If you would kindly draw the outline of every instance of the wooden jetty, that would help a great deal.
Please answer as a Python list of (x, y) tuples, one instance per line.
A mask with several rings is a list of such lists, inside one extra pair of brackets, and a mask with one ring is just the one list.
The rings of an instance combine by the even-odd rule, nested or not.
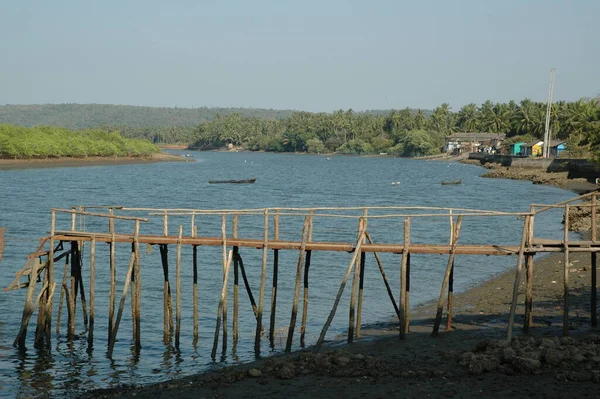
[[(526, 282), (524, 331), (529, 331), (533, 316), (533, 254), (549, 252), (564, 252), (564, 290), (563, 323), (565, 336), (569, 333), (569, 303), (568, 258), (570, 252), (591, 252), (592, 325), (597, 326), (596, 291), (596, 261), (600, 246), (597, 236), (597, 191), (557, 204), (532, 204), (529, 212), (502, 212), (483, 210), (428, 207), (273, 208), (234, 210), (165, 209), (92, 206), (51, 210), (50, 235), (42, 238), (39, 245), (7, 289), (27, 288), (20, 330), (14, 342), (15, 346), (24, 346), (30, 320), (37, 309), (35, 345), (50, 344), (52, 321), (55, 316), (57, 333), (64, 308), (67, 314), (67, 335), (75, 336), (75, 311), (83, 312), (89, 345), (93, 345), (96, 289), (96, 246), (100, 243), (109, 244), (110, 256), (102, 265), (110, 269), (109, 297), (108, 318), (108, 355), (112, 357), (127, 296), (131, 295), (134, 348), (141, 348), (141, 244), (158, 245), (164, 275), (163, 290), (163, 326), (165, 337), (175, 334), (175, 348), (179, 349), (181, 324), (181, 246), (193, 246), (193, 327), (194, 343), (198, 338), (198, 246), (221, 247), (222, 283), (211, 355), (215, 359), (220, 338), (225, 352), (228, 344), (228, 288), (233, 284), (232, 340), (235, 348), (239, 338), (239, 282), (241, 276), (251, 304), (256, 325), (253, 349), (259, 354), (266, 306), (267, 277), (272, 280), (268, 337), (272, 346), (276, 327), (277, 290), (279, 267), (279, 251), (298, 251), (292, 308), (285, 349), (291, 351), (300, 310), (300, 342), (304, 346), (308, 309), (309, 275), (312, 251), (348, 252), (351, 258), (337, 292), (334, 303), (314, 348), (320, 348), (337, 310), (347, 283), (352, 277), (348, 324), (348, 343), (360, 336), (365, 262), (368, 254), (373, 254), (386, 287), (386, 293), (398, 318), (400, 339), (410, 331), (410, 289), (411, 255), (426, 254), (448, 254), (432, 334), (438, 334), (444, 312), (446, 316), (445, 330), (451, 330), (453, 309), (454, 266), (456, 257), (470, 255), (517, 256), (515, 279), (506, 338), (512, 338), (519, 283), (524, 266)], [(520, 244), (503, 245), (498, 243), (464, 244), (459, 242), (464, 220), (484, 218), (517, 218), (522, 225)], [(411, 241), (412, 226), (425, 218), (449, 221), (450, 240), (445, 243), (417, 243)], [(328, 219), (341, 220), (357, 230), (356, 239), (351, 242), (315, 241), (315, 220)], [(564, 237), (560, 240), (539, 239), (534, 237), (534, 221), (538, 214), (559, 208), (564, 213)], [(592, 229), (591, 240), (569, 241), (569, 212), (574, 207), (589, 207)], [(258, 299), (254, 295), (247, 277), (241, 253), (244, 248), (262, 250)], [(379, 253), (400, 254), (400, 291), (398, 297), (392, 293)], [(402, 241), (374, 243), (375, 230), (371, 226), (377, 218), (397, 223)], [(131, 244), (127, 274), (119, 295), (117, 291), (115, 251), (117, 242)], [(280, 226), (293, 218), (303, 220), (300, 241), (281, 240)], [(260, 237), (241, 237), (238, 228), (248, 216), (262, 218), (262, 233)], [(220, 216), (221, 224), (220, 234), (213, 236), (198, 236), (197, 231), (202, 218)], [(175, 299), (174, 307), (167, 252), (170, 246), (176, 246)], [(85, 297), (82, 254), (84, 246), (89, 248), (89, 303)], [(181, 217), (190, 219), (190, 233), (185, 235), (181, 224), (175, 235), (169, 233), (169, 221)], [(140, 234), (140, 225), (156, 219), (162, 222), (162, 231), (152, 234)], [(108, 221), (107, 231), (87, 230), (82, 221), (91, 219)], [(62, 275), (54, 266), (64, 257), (66, 262)], [(130, 231), (116, 231), (115, 221), (121, 227), (128, 222)], [(60, 217), (63, 226), (70, 223), (70, 229), (58, 229)], [(269, 267), (269, 255), (272, 251), (272, 267)], [(233, 267), (233, 283), (229, 279)], [(493, 240), (492, 235), (481, 238)], [(75, 306), (79, 297), (81, 307)], [(58, 309), (53, 306), (56, 298)]]

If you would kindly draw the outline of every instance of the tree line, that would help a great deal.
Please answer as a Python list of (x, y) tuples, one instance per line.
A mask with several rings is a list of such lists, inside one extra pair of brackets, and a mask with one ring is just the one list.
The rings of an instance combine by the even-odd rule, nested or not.
[[(190, 147), (194, 149), (214, 149), (229, 145), (252, 150), (283, 152), (296, 152), (360, 154), (383, 153), (401, 156), (421, 156), (439, 153), (446, 136), (456, 132), (486, 132), (506, 134), (508, 143), (521, 140), (526, 141), (543, 138), (545, 128), (546, 104), (526, 99), (520, 102), (496, 103), (487, 101), (480, 105), (469, 104), (454, 113), (446, 102), (428, 114), (420, 110), (405, 109), (392, 111), (385, 115), (380, 115), (341, 110), (333, 113), (294, 112), (287, 118), (279, 120), (243, 116), (238, 114), (218, 115), (215, 119), (201, 123), (195, 130), (196, 139)], [(600, 101), (596, 99), (584, 99), (574, 102), (557, 102), (552, 105), (550, 122), (551, 138), (565, 140), (573, 151), (591, 150), (596, 152), (600, 147)]]
[(92, 129), (75, 131), (64, 128), (52, 127), (24, 127), (4, 124), (0, 124), (0, 158), (19, 159), (39, 158), (99, 156), (106, 157), (136, 157), (147, 156), (161, 151), (158, 147), (146, 140), (123, 138), (118, 131), (109, 131), (105, 129)]

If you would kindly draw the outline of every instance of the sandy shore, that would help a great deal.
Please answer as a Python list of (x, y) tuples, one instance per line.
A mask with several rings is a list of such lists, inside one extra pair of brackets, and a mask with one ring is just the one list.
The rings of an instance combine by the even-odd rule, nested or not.
[(162, 162), (193, 162), (194, 160), (187, 159), (177, 155), (165, 153), (153, 154), (148, 157), (98, 157), (76, 158), (62, 157), (60, 158), (12, 160), (14, 159), (0, 159), (0, 170), (24, 169), (41, 168), (66, 167), (79, 167), (86, 166), (109, 165), (144, 164)]

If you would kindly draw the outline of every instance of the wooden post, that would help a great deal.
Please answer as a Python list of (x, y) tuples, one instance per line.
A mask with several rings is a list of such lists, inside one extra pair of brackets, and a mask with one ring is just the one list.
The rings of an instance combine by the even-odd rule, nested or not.
[[(598, 323), (597, 322), (597, 252), (591, 252), (591, 323), (592, 327), (597, 327)], [(592, 205), (591, 238), (594, 243), (597, 241), (597, 194), (593, 192), (592, 197)]]
[(569, 249), (568, 244), (569, 222), (570, 216), (569, 214), (570, 208), (569, 204), (565, 205), (564, 228), (564, 265), (563, 269), (564, 283), (564, 289), (563, 320), (563, 335), (568, 337), (569, 333), (569, 322), (568, 318), (569, 310)]
[[(279, 250), (274, 248), (273, 253), (274, 253), (273, 268), (272, 293), (271, 304), (270, 319), (269, 336), (270, 346), (274, 349), (274, 336), (276, 317), (277, 288), (278, 278), (278, 268)], [(280, 210), (276, 208), (274, 218), (274, 240), (278, 242), (280, 238), (279, 233), (279, 216)]]
[(404, 318), (405, 316), (405, 321), (404, 325), (405, 333), (409, 333), (410, 319), (410, 287), (411, 265), (411, 252), (407, 253), (406, 270), (406, 300), (405, 311)]
[[(108, 324), (108, 339), (109, 345), (112, 338), (112, 332), (114, 325), (114, 313), (116, 294), (116, 254), (115, 256), (116, 248), (116, 240), (114, 227), (111, 232), (110, 253), (110, 284)], [(114, 221), (112, 218), (111, 221), (114, 225)]]
[(132, 276), (135, 260), (135, 255), (132, 251), (130, 258), (127, 275), (125, 279), (123, 291), (120, 301), (119, 308), (117, 313), (117, 317), (112, 332), (113, 334), (110, 340), (107, 354), (109, 358), (112, 358), (112, 354), (116, 340), (116, 338), (121, 320), (127, 294), (131, 280), (131, 274)]
[[(359, 266), (357, 269), (359, 273), (359, 281), (358, 292), (357, 309), (356, 324), (355, 335), (358, 339), (361, 335), (362, 311), (363, 296), (364, 278), (364, 270), (366, 258), (366, 253), (363, 253), (360, 255)], [(368, 224), (368, 219), (366, 218), (368, 213), (368, 208), (364, 208), (363, 211), (364, 220), (363, 220), (365, 232), (367, 230)]]
[[(394, 310), (400, 320), (400, 312), (387, 278), (380, 258), (378, 253), (374, 252), (374, 254), (380, 273), (382, 276), (389, 297), (394, 308)], [(366, 237), (369, 243), (373, 244), (374, 242), (368, 230), (366, 233)]]
[[(453, 300), (454, 280), (454, 262), (453, 260), (451, 267), (450, 275), (449, 280), (448, 287), (447, 310), (446, 331), (450, 331), (452, 327)], [(449, 242), (452, 246), (454, 231), (453, 210), (451, 209), (449, 210), (450, 222), (450, 240)]]
[(192, 250), (193, 248), (193, 325), (193, 346), (196, 347), (199, 334), (199, 310), (198, 287), (198, 274), (197, 251), (197, 245), (193, 245)]
[(213, 345), (211, 355), (214, 361), (216, 357), (216, 352), (218, 344), (220, 328), (221, 321), (223, 313), (224, 299), (226, 293), (228, 283), (229, 269), (233, 256), (231, 250), (225, 264), (224, 278), (222, 287), (221, 296), (218, 306), (216, 324)]
[(240, 270), (245, 287), (248, 294), (249, 298), (255, 317), (259, 316), (258, 315), (258, 308), (255, 301), (252, 291), (247, 278), (244, 265), (243, 260), (240, 254), (238, 252), (238, 261)]
[[(226, 223), (226, 216), (224, 213), (222, 216), (222, 224), (221, 228), (222, 238), (222, 245), (223, 267), (223, 283), (229, 278), (226, 275), (229, 271), (227, 263), (228, 258), (227, 255), (227, 246)], [(222, 321), (223, 335), (222, 350), (225, 354), (227, 347), (227, 339), (228, 335), (227, 326), (228, 304), (228, 287), (226, 287), (224, 292), (222, 308)]]
[(176, 321), (175, 344), (175, 348), (179, 350), (180, 337), (181, 321), (181, 257), (183, 226), (180, 224), (177, 245), (176, 270)]
[(88, 336), (88, 345), (90, 349), (93, 347), (94, 321), (95, 323), (95, 255), (96, 237), (92, 236), (91, 240), (90, 249), (90, 314)]
[[(351, 290), (349, 312), (349, 316), (348, 333), (347, 342), (352, 343), (354, 338), (355, 318), (355, 309), (358, 286), (358, 282), (360, 274), (360, 265), (362, 254), (360, 251), (357, 254), (357, 258), (355, 264), (352, 283)], [(366, 226), (365, 219), (361, 217), (359, 220), (359, 225), (358, 229), (359, 233), (359, 236), (364, 236), (363, 232), (366, 231)]]
[(326, 321), (323, 327), (319, 337), (315, 346), (315, 352), (319, 350), (325, 338), (328, 329), (334, 317), (346, 284), (358, 259), (358, 254), (360, 253), (362, 245), (365, 235), (365, 230), (362, 230), (359, 235), (355, 248), (354, 254), (349, 266), (343, 279), (335, 299), (334, 304)]
[(399, 335), (400, 339), (404, 339), (406, 332), (406, 316), (407, 294), (407, 278), (408, 274), (407, 272), (408, 256), (410, 249), (410, 233), (411, 221), (410, 217), (407, 217), (404, 222), (404, 246), (402, 256), (400, 278), (400, 287), (399, 310), (400, 320)]
[[(239, 247), (234, 245), (233, 250), (234, 276), (234, 289), (233, 293), (234, 297), (233, 312), (233, 349), (236, 349), (239, 337), (239, 327), (238, 322), (239, 314), (239, 260), (238, 262)], [(234, 239), (238, 239), (238, 231), (239, 215), (234, 213), (233, 218), (233, 230), (232, 235)]]
[[(63, 304), (65, 292), (61, 288), (60, 292), (61, 291), (59, 302), (59, 307), (57, 316), (56, 327), (56, 334), (60, 334), (60, 327)], [(66, 284), (67, 277), (68, 273), (69, 263), (69, 255), (67, 255), (66, 258), (64, 270), (63, 275), (62, 283), (61, 287)]]
[(163, 285), (163, 323), (164, 339), (168, 340), (170, 334), (173, 330), (173, 324), (172, 305), (170, 288), (169, 275), (168, 252), (168, 244), (161, 244), (159, 248), (160, 248), (161, 259), (163, 271), (163, 276), (164, 280)]
[[(311, 249), (306, 252), (304, 271), (304, 277), (303, 286), (304, 290), (303, 295), (303, 308), (301, 322), (301, 332), (300, 343), (301, 347), (305, 347), (305, 337), (307, 321), (308, 306), (309, 300), (309, 275), (312, 253)], [(308, 238), (308, 242), (312, 242), (313, 224), (313, 220), (314, 210), (310, 210), (310, 216)]]
[(448, 287), (448, 283), (454, 260), (456, 251), (456, 246), (459, 238), (460, 230), (462, 222), (462, 216), (458, 216), (454, 232), (452, 237), (453, 241), (451, 246), (449, 258), (447, 265), (446, 270), (438, 303), (436, 316), (432, 333), (433, 336), (437, 335), (439, 328), (441, 322), (444, 304), (444, 298), (446, 291)]
[(29, 320), (35, 309), (37, 305), (33, 302), (33, 298), (35, 293), (36, 282), (38, 277), (38, 272), (41, 265), (38, 258), (36, 258), (33, 263), (31, 272), (30, 277), (30, 282), (28, 288), (19, 332), (14, 342), (13, 341), (13, 346), (17, 346), (20, 348), (25, 348), (25, 341)]
[[(524, 324), (523, 329), (524, 333), (528, 333), (533, 321), (532, 308), (533, 310), (533, 280), (534, 270), (533, 253), (528, 252), (525, 256), (526, 276), (526, 288), (525, 311)], [(533, 243), (535, 207), (531, 205), (530, 212), (531, 214), (526, 242), (526, 247), (531, 248)]]
[(48, 276), (48, 286), (50, 287), (50, 291), (47, 295), (46, 318), (46, 336), (47, 344), (50, 345), (51, 333), (51, 324), (53, 305), (52, 295), (53, 295), (55, 285), (54, 276), (54, 246), (55, 242), (54, 237), (56, 226), (56, 216), (53, 210), (51, 217), (51, 225), (48, 260), (47, 274)]
[(519, 251), (518, 260), (516, 268), (515, 279), (513, 287), (513, 292), (511, 306), (509, 314), (509, 318), (507, 332), (507, 341), (511, 341), (512, 337), (515, 313), (517, 304), (519, 287), (523, 263), (524, 259), (524, 255), (526, 240), (528, 232), (531, 215), (527, 215), (525, 219), (523, 227), (521, 242)]
[(260, 355), (260, 340), (262, 332), (262, 320), (264, 301), (264, 295), (266, 282), (267, 268), (268, 242), (269, 211), (265, 208), (264, 215), (263, 247), (262, 258), (262, 263), (261, 278), (258, 309), (257, 314), (257, 325), (255, 339), (255, 354), (256, 356)]
[(295, 282), (293, 302), (290, 324), (289, 325), (285, 351), (287, 352), (291, 351), (293, 337), (296, 321), (299, 301), (300, 285), (302, 274), (302, 270), (304, 261), (306, 244), (308, 240), (309, 227), (310, 223), (310, 217), (306, 215), (303, 227), (302, 234), (301, 244), (297, 266)]
[(134, 244), (135, 264), (135, 288), (136, 292), (135, 295), (136, 299), (135, 304), (135, 347), (137, 352), (141, 347), (141, 275), (141, 264), (139, 244), (139, 237), (140, 221), (136, 219), (135, 224), (135, 228), (133, 240)]

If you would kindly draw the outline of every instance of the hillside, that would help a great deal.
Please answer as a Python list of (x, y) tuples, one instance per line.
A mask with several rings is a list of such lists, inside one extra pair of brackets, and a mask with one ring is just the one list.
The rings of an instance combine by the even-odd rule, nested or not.
[(228, 115), (236, 113), (243, 116), (271, 119), (283, 119), (291, 116), (292, 110), (282, 110), (243, 108), (175, 108), (95, 104), (46, 104), (42, 105), (10, 105), (0, 106), (0, 124), (9, 124), (28, 127), (35, 126), (56, 126), (74, 129), (81, 129), (102, 126), (125, 126), (135, 128), (141, 128), (155, 126), (196, 126), (201, 122), (213, 120), (217, 114)]

